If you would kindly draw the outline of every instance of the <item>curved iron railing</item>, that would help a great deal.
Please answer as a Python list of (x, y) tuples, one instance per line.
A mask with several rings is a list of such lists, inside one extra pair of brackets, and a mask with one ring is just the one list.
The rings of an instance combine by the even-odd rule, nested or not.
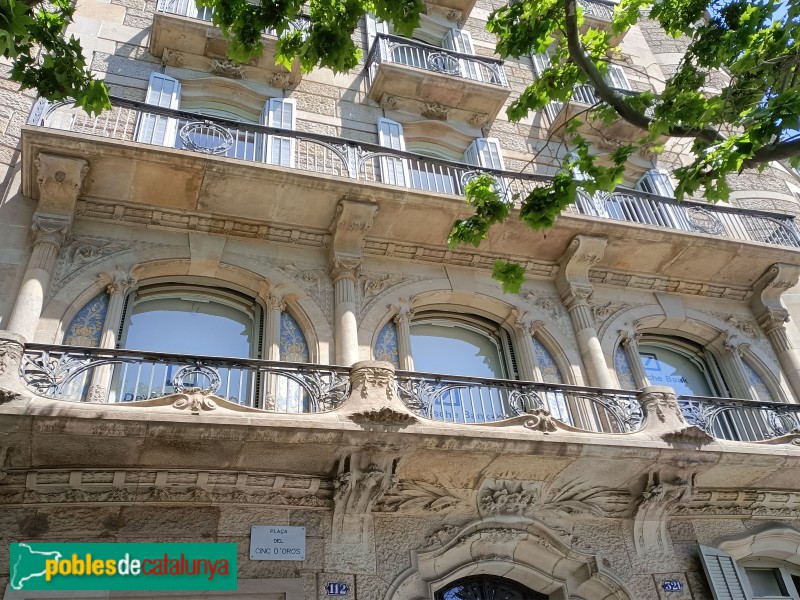
[(606, 433), (625, 433), (637, 430), (642, 423), (643, 414), (635, 391), (605, 390), (594, 388), (503, 380), (399, 371), (396, 375), (399, 396), (407, 407), (423, 418), (440, 421), (469, 424), (493, 422), (530, 413), (541, 415), (541, 411), (546, 411), (553, 419), (582, 430)]
[(604, 20), (609, 21), (613, 20), (614, 8), (617, 3), (601, 0), (578, 0), (577, 2), (584, 12), (584, 16), (593, 17)]
[(502, 60), (468, 54), (430, 45), (414, 40), (388, 34), (377, 34), (366, 59), (366, 67), (371, 84), (378, 66), (382, 63), (395, 63), (443, 74), (495, 85), (506, 88), (510, 87), (505, 74)]
[(349, 397), (349, 369), (335, 366), (233, 358), (191, 356), (152, 352), (28, 344), (25, 349), (19, 375), (31, 390), (40, 395), (56, 399), (78, 402), (125, 402), (151, 399), (199, 388), (235, 403), (272, 412), (289, 413), (320, 412), (335, 409)]
[[(27, 124), (129, 143), (136, 142), (306, 171), (317, 174), (451, 195), (464, 195), (467, 182), (484, 173), (491, 175), (511, 201), (523, 197), (535, 188), (547, 184), (551, 177), (534, 172), (535, 166), (529, 163), (522, 172), (496, 170), (389, 149), (378, 145), (311, 133), (274, 128), (152, 106), (114, 97), (111, 109), (94, 118), (67, 103), (52, 104), (40, 99), (34, 106)], [(676, 200), (620, 187), (614, 193), (583, 196), (565, 212), (730, 238), (800, 248), (800, 235), (793, 216), (733, 207)], [(288, 141), (289, 152), (272, 152), (274, 140)], [(156, 130), (162, 134), (160, 138), (153, 137)], [(159, 127), (153, 126), (153, 120), (159, 120)]]
[(700, 397), (681, 397), (679, 401), (684, 417), (689, 423), (697, 426), (713, 437), (720, 439), (736, 441), (758, 441), (786, 435), (790, 433), (800, 433), (800, 405), (796, 404), (763, 402), (758, 401)]

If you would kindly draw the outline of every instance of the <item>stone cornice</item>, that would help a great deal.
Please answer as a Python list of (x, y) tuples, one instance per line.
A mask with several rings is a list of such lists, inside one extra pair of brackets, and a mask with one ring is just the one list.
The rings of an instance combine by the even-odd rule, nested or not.
[[(199, 231), (229, 236), (233, 238), (269, 241), (276, 243), (329, 250), (331, 243), (331, 233), (322, 230), (215, 216), (185, 211), (89, 200), (78, 200), (77, 219), (95, 222), (114, 223), (133, 226), (140, 225), (174, 231)], [(555, 280), (559, 265), (554, 261), (532, 259), (528, 257), (479, 251), (464, 247), (451, 250), (445, 246), (424, 245), (376, 238), (366, 236), (363, 248), (364, 257), (377, 257), (428, 264), (452, 265), (491, 271), (495, 260), (500, 258), (513, 260), (523, 265), (530, 279)], [(721, 298), (737, 301), (747, 300), (750, 296), (750, 287), (732, 285), (610, 269), (590, 268), (588, 278), (591, 284), (645, 291), (669, 292), (702, 297)]]

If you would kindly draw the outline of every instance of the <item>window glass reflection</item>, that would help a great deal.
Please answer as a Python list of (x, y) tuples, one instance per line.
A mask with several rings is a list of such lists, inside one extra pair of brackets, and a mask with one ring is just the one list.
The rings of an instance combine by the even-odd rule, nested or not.
[(411, 347), (415, 370), (425, 372), (493, 378), (505, 378), (499, 349), (494, 340), (487, 335), (457, 323), (436, 323), (412, 324), (410, 328)]
[(643, 367), (651, 385), (660, 385), (671, 386), (678, 395), (695, 396), (718, 396), (717, 392), (712, 386), (706, 370), (685, 354), (659, 346), (647, 344), (639, 344), (639, 351)]

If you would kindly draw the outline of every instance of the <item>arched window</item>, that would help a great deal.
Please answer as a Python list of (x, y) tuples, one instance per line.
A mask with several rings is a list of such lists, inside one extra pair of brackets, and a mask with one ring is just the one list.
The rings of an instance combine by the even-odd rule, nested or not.
[(679, 396), (700, 396), (709, 397), (728, 396), (727, 387), (721, 373), (717, 367), (715, 359), (701, 346), (682, 339), (657, 336), (644, 336), (638, 345), (640, 359), (650, 385), (663, 385), (673, 387)]
[(480, 575), (463, 578), (451, 583), (435, 593), (434, 600), (547, 600), (547, 596), (534, 591), (510, 579), (486, 575)]
[(413, 321), (410, 326), (410, 343), (414, 366), (416, 371), (468, 376), (507, 379), (516, 377), (512, 363), (510, 340), (505, 331), (488, 321), (482, 318), (431, 313), (427, 316), (423, 314)]

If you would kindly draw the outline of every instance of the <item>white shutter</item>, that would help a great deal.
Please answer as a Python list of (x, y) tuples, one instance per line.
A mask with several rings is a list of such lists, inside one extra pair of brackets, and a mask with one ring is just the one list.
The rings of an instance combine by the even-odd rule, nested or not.
[[(137, 128), (137, 141), (145, 143), (171, 147), (175, 147), (177, 128), (177, 119), (148, 113), (142, 113)], [(178, 109), (180, 101), (180, 81), (160, 73), (151, 72), (145, 103), (164, 108)]]
[[(473, 55), (475, 54), (470, 32), (453, 27), (444, 37), (442, 43), (443, 47), (460, 53)], [(464, 78), (480, 81), (482, 80), (479, 64), (475, 61), (465, 58), (459, 58), (461, 73)]]
[(531, 57), (535, 73), (539, 78), (546, 69), (550, 66), (550, 56), (545, 52), (543, 53), (538, 53), (531, 55)]
[[(294, 99), (272, 98), (265, 105), (261, 118), (262, 123), (272, 127), (290, 130), (294, 130), (296, 125), (296, 103)], [(295, 138), (291, 136), (268, 135), (264, 154), (265, 162), (270, 164), (288, 167), (295, 167)]]
[[(496, 138), (478, 138), (469, 145), (464, 154), (464, 159), (466, 163), (489, 169), (505, 170), (499, 140)], [(505, 194), (506, 188), (505, 182), (503, 178), (494, 176), (495, 190), (501, 195)]]
[[(381, 169), (382, 182), (390, 185), (407, 186), (410, 179), (408, 173), (407, 160), (399, 158), (394, 158), (390, 156), (382, 156), (380, 161)], [(380, 145), (388, 149), (405, 151), (405, 144), (402, 125), (395, 121), (381, 117), (378, 120), (378, 127), (379, 141)]]
[(609, 67), (605, 77), (606, 82), (613, 88), (624, 90), (632, 90), (626, 76), (623, 68), (617, 65), (609, 65)]
[(737, 566), (732, 556), (717, 549), (700, 545), (700, 551), (703, 566), (714, 600), (752, 600), (749, 588)]
[(367, 14), (365, 18), (366, 20), (366, 24), (368, 40), (368, 48), (370, 47), (378, 34), (389, 34), (389, 29), (387, 23), (376, 19), (373, 15)]
[(636, 189), (652, 194), (667, 197), (674, 197), (674, 190), (669, 176), (665, 170), (653, 169), (643, 175), (636, 184)]
[(505, 170), (499, 140), (496, 138), (478, 138), (469, 145), (464, 155), (466, 163), (491, 169)]

